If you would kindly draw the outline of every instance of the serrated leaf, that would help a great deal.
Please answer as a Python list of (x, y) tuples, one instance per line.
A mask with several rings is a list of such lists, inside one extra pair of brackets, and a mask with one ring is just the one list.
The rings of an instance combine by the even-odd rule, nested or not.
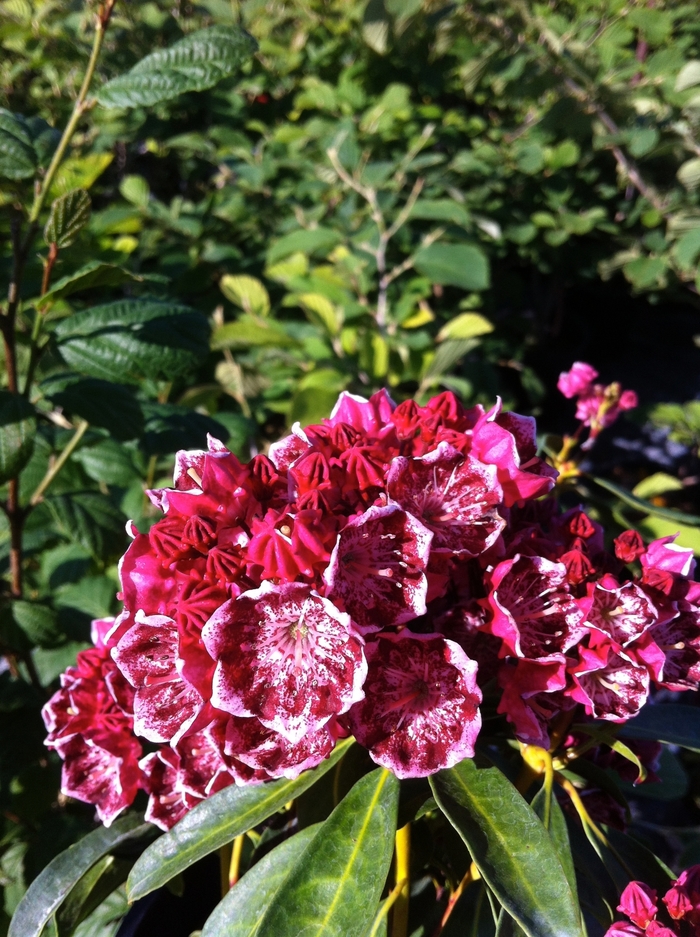
[(588, 476), (595, 484), (613, 494), (623, 502), (641, 512), (659, 517), (683, 525), (700, 526), (700, 516), (689, 514), (671, 509), (657, 506), (636, 496), (627, 490), (609, 480), (595, 476)]
[(135, 814), (129, 814), (114, 822), (109, 828), (102, 827), (92, 832), (53, 859), (33, 882), (22, 899), (12, 919), (7, 937), (40, 937), (45, 925), (75, 885), (92, 866), (116, 848), (140, 842), (153, 836), (157, 832), (151, 824), (144, 824), (141, 817)]
[(68, 247), (72, 244), (80, 231), (89, 221), (92, 203), (88, 191), (78, 188), (54, 200), (51, 206), (49, 217), (44, 229), (44, 236), (47, 244), (55, 244), (61, 249)]
[(61, 643), (66, 637), (58, 626), (56, 612), (47, 606), (36, 602), (17, 600), (12, 603), (12, 615), (15, 621), (33, 644), (43, 647), (53, 647)]
[(60, 322), (54, 332), (60, 354), (67, 363), (83, 374), (110, 381), (139, 383), (143, 378), (172, 380), (189, 374), (208, 353), (209, 324), (202, 314), (188, 307), (169, 302), (150, 300), (122, 300), (82, 312)]
[(127, 881), (127, 891), (132, 901), (145, 895), (169, 881), (193, 863), (251, 829), (278, 811), (287, 803), (309, 788), (341, 759), (354, 740), (349, 739), (339, 743), (331, 755), (315, 769), (303, 773), (294, 781), (283, 779), (253, 786), (230, 787), (213, 795), (195, 807), (167, 833), (146, 850), (136, 863)]
[(84, 446), (74, 453), (73, 459), (81, 464), (86, 473), (90, 478), (99, 483), (128, 487), (139, 475), (135, 467), (131, 451), (113, 439), (105, 439), (92, 446)]
[(67, 539), (84, 547), (97, 559), (101, 560), (118, 552), (123, 545), (126, 519), (104, 494), (94, 491), (82, 491), (68, 494), (50, 495), (45, 500), (58, 531)]
[(478, 768), (472, 759), (466, 759), (452, 769), (441, 771), (429, 779), (437, 803), (465, 842), (484, 880), (504, 907), (529, 937), (583, 937), (577, 907), (562, 866), (548, 833), (532, 809), (505, 776), (496, 767)]
[(268, 292), (264, 286), (258, 279), (244, 275), (224, 275), (220, 281), (220, 288), (225, 297), (243, 309), (246, 313), (263, 316), (267, 316), (270, 309), (270, 302)]
[(116, 265), (95, 261), (91, 261), (86, 265), (58, 280), (50, 290), (35, 301), (36, 305), (41, 308), (80, 291), (102, 287), (115, 287), (127, 282), (143, 282), (144, 278)]
[(241, 64), (251, 56), (258, 46), (253, 37), (239, 27), (220, 25), (193, 32), (169, 48), (151, 53), (125, 74), (106, 83), (98, 93), (97, 99), (104, 107), (129, 108), (141, 105), (150, 106), (173, 98), (187, 91), (202, 91), (237, 72)]
[(359, 780), (330, 815), (281, 886), (273, 903), (268, 906), (257, 930), (258, 937), (291, 937), (303, 932), (306, 937), (362, 937), (374, 919), (392, 858), (397, 819), (399, 784), (395, 776), (385, 769), (376, 769)]
[(0, 176), (14, 181), (19, 180), (33, 176), (37, 167), (37, 159), (24, 118), (0, 107)]
[(230, 890), (208, 918), (201, 933), (201, 937), (254, 937), (259, 931), (260, 919), (265, 909), (277, 900), (277, 893), (299, 858), (318, 832), (321, 824), (315, 824), (297, 833), (274, 849), (253, 866), (234, 887)]
[(494, 328), (491, 322), (482, 315), (474, 312), (466, 312), (457, 316), (446, 324), (439, 332), (437, 338), (438, 342), (448, 339), (457, 340), (463, 340), (475, 338), (493, 332)]
[(685, 704), (667, 703), (669, 704), (645, 705), (638, 715), (624, 724), (620, 730), (620, 735), (626, 738), (637, 739), (647, 739), (675, 744), (693, 751), (700, 752), (700, 722), (696, 708)]
[(89, 190), (114, 159), (114, 153), (89, 153), (85, 155), (69, 157), (62, 162), (57, 172), (49, 192), (51, 198), (58, 197), (77, 188)]
[(422, 275), (427, 277), (434, 283), (459, 287), (466, 290), (483, 290), (488, 288), (490, 284), (489, 261), (482, 249), (475, 245), (434, 243), (427, 247), (419, 249), (415, 256), (415, 268)]
[(93, 378), (84, 378), (77, 375), (60, 375), (42, 382), (40, 389), (46, 398), (62, 408), (66, 414), (83, 418), (92, 426), (105, 428), (118, 440), (134, 439), (143, 432), (144, 418), (141, 407), (131, 387)]
[(162, 404), (145, 400), (142, 406), (145, 419), (145, 428), (140, 443), (142, 450), (149, 456), (162, 454), (167, 455), (179, 449), (199, 449), (206, 448), (207, 433), (226, 443), (228, 436), (228, 432), (225, 426), (209, 416), (176, 404)]
[(30, 459), (34, 448), (34, 439), (36, 431), (36, 420), (34, 407), (22, 396), (0, 389), (0, 483), (4, 483), (17, 475)]

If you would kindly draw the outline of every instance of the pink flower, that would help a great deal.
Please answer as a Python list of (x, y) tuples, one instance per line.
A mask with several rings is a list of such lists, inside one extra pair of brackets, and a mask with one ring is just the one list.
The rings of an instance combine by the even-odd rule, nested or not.
[(259, 589), (249, 591), (221, 606), (205, 626), (201, 636), (207, 649), (217, 663), (213, 684), (212, 704), (219, 709), (237, 716), (256, 717), (268, 728), (279, 733), (293, 743), (318, 730), (334, 716), (345, 712), (363, 696), (362, 686), (367, 672), (362, 640), (348, 616), (308, 586), (300, 583), (272, 584), (265, 581)]
[(640, 534), (635, 530), (627, 530), (618, 536), (614, 541), (616, 555), (623, 563), (631, 563), (642, 555), (645, 551), (645, 546)]
[(672, 690), (696, 690), (700, 685), (700, 611), (696, 606), (682, 602), (676, 615), (669, 620), (660, 622), (651, 629), (650, 634), (664, 656), (661, 685)]
[(476, 666), (457, 645), (437, 635), (418, 635), (404, 631), (397, 635), (386, 634), (366, 647), (369, 669), (365, 687), (365, 698), (351, 709), (347, 717), (348, 726), (358, 742), (368, 748), (375, 762), (393, 771), (399, 778), (424, 777), (474, 755), (475, 742), (481, 726), (479, 707), (482, 697), (476, 682)]
[(317, 730), (309, 732), (299, 741), (291, 742), (284, 736), (267, 728), (257, 719), (231, 716), (226, 726), (225, 743), (225, 753), (257, 772), (262, 772), (268, 777), (294, 779), (303, 771), (317, 766), (328, 756), (335, 746), (337, 734), (331, 720)]
[(569, 372), (561, 372), (558, 380), (557, 387), (564, 396), (569, 399), (587, 393), (595, 380), (598, 376), (598, 372), (590, 365), (584, 362), (574, 362)]
[(554, 563), (537, 556), (517, 556), (498, 564), (491, 575), (491, 592), (487, 599), (493, 615), (489, 628), (492, 633), (503, 639), (505, 648), (512, 654), (522, 657), (541, 657), (568, 650), (586, 633), (583, 612), (568, 590), (566, 582), (566, 568), (560, 563)]
[(595, 718), (613, 721), (624, 721), (637, 714), (646, 701), (649, 693), (649, 674), (647, 668), (639, 666), (621, 651), (617, 653), (609, 642), (593, 650), (579, 646), (579, 661), (570, 668), (577, 688), (571, 695), (575, 699), (585, 705), (587, 713)]
[(78, 653), (75, 667), (68, 668), (61, 678), (61, 687), (45, 705), (42, 714), (48, 733), (46, 744), (57, 751), (63, 760), (62, 791), (67, 795), (95, 805), (101, 821), (108, 826), (121, 811), (132, 803), (142, 781), (138, 763), (142, 748), (133, 733), (133, 692), (110, 657), (109, 644), (104, 641), (115, 622), (102, 620), (94, 623), (93, 634), (97, 647)]
[(614, 578), (608, 574), (595, 584), (589, 587), (589, 594), (592, 598), (592, 603), (586, 619), (590, 625), (611, 638), (619, 647), (625, 647), (640, 637), (653, 625), (658, 621), (658, 613), (648, 596), (634, 583), (628, 582), (620, 586)]
[(427, 579), (425, 575), (433, 534), (421, 523), (394, 503), (383, 507), (371, 507), (363, 514), (350, 520), (339, 535), (324, 576), (329, 599), (344, 608), (363, 633), (406, 622), (426, 612)]
[(683, 871), (663, 898), (670, 915), (674, 920), (685, 920), (695, 927), (700, 927), (700, 865), (695, 865)]
[(433, 532), (433, 548), (445, 548), (455, 555), (477, 556), (493, 545), (505, 525), (495, 508), (503, 498), (495, 466), (487, 466), (442, 442), (433, 452), (415, 459), (399, 458), (393, 460), (387, 476), (387, 491), (390, 498)]
[[(196, 688), (183, 679), (181, 672), (182, 658), (177, 623), (167, 616), (146, 616), (138, 611), (135, 623), (123, 636), (111, 653), (120, 670), (135, 689), (134, 700), (134, 724), (136, 733), (149, 741), (164, 742), (179, 738), (190, 729), (203, 709), (205, 701)], [(213, 662), (209, 661), (209, 682), (213, 669)]]
[(658, 910), (656, 902), (657, 894), (655, 890), (641, 882), (631, 881), (622, 893), (617, 910), (623, 913), (635, 924), (642, 928), (646, 928), (656, 916)]
[(505, 715), (514, 728), (516, 736), (520, 741), (548, 749), (550, 745), (548, 727), (552, 718), (563, 709), (570, 709), (573, 704), (561, 694), (567, 685), (566, 668), (566, 657), (562, 654), (553, 654), (535, 659), (518, 658), (509, 660), (501, 666), (498, 676), (503, 692), (497, 711)]

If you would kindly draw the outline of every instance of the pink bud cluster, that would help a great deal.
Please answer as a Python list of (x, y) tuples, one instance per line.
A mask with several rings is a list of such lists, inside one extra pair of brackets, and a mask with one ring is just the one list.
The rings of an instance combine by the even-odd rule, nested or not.
[[(605, 937), (671, 937), (700, 937), (700, 865), (695, 865), (682, 872), (662, 898), (665, 909), (659, 907), (656, 890), (639, 881), (630, 882), (623, 892), (617, 910), (626, 916), (628, 921), (614, 923), (607, 931)], [(668, 926), (658, 919), (659, 914), (668, 921)]]
[(618, 382), (605, 385), (594, 383), (599, 374), (591, 365), (584, 362), (574, 362), (570, 371), (561, 373), (557, 385), (562, 394), (568, 398), (577, 397), (576, 418), (580, 420), (582, 426), (589, 427), (589, 437), (582, 445), (583, 449), (591, 448), (600, 432), (614, 423), (621, 412), (638, 407), (638, 398), (633, 390), (623, 390)]
[[(535, 420), (495, 408), (465, 410), (451, 393), (443, 393), (421, 408), (409, 400), (396, 407), (384, 391), (367, 400), (343, 393), (329, 420), (294, 432), (245, 465), (213, 438), (207, 451), (178, 453), (173, 487), (149, 493), (163, 515), (146, 534), (129, 527), (134, 539), (120, 565), (124, 611), (115, 621), (95, 623), (95, 648), (81, 653), (44, 711), (49, 744), (64, 760), (63, 790), (95, 805), (106, 824), (132, 801), (139, 787), (149, 794), (148, 818), (167, 829), (198, 801), (225, 786), (295, 776), (326, 759), (339, 738), (352, 734), (376, 762), (403, 778), (426, 776), (472, 755), (481, 724), (479, 709), (484, 685), (501, 686), (500, 707), (521, 741), (547, 746), (551, 720), (581, 703), (592, 717), (622, 722), (639, 711), (652, 683), (677, 689), (696, 687), (700, 676), (700, 588), (690, 581), (693, 557), (666, 538), (646, 548), (632, 531), (618, 539), (615, 556), (605, 552), (601, 528), (579, 508), (562, 513), (549, 493), (557, 473), (536, 456)], [(639, 559), (643, 574), (634, 577), (625, 564)]]

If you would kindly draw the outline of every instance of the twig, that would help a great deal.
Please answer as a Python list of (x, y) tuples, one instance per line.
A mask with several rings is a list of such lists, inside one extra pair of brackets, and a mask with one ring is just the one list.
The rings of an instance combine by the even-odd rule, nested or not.
[(42, 480), (32, 495), (30, 501), (30, 506), (33, 507), (41, 502), (46, 491), (78, 445), (89, 425), (86, 420), (80, 420), (73, 435), (54, 463), (50, 466)]

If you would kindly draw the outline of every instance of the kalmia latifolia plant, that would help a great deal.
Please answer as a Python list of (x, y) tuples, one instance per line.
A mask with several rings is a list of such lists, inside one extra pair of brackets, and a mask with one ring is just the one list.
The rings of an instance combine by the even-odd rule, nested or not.
[[(144, 895), (198, 858), (234, 839), (229, 883), (248, 865), (250, 870), (216, 910), (202, 933), (213, 936), (245, 913), (260, 877), (275, 871), (283, 882), (274, 898), (258, 897), (263, 934), (284, 933), (279, 906), (304, 894), (302, 917), (324, 918), (323, 877), (336, 848), (347, 860), (338, 875), (338, 896), (356, 887), (365, 896), (362, 913), (350, 901), (338, 933), (377, 934), (389, 912), (394, 936), (404, 935), (418, 903), (432, 895), (426, 933), (439, 933), (468, 920), (490, 932), (540, 935), (596, 934), (700, 934), (683, 890), (683, 875), (664, 899), (675, 924), (656, 922), (655, 892), (635, 881), (625, 888), (620, 907), (632, 923), (611, 923), (616, 900), (636, 869), (619, 840), (630, 816), (617, 784), (659, 781), (660, 736), (625, 727), (655, 697), (697, 688), (700, 678), (700, 585), (693, 582), (694, 556), (668, 536), (646, 544), (635, 529), (607, 541), (597, 513), (574, 502), (565, 481), (578, 473), (572, 453), (587, 427), (584, 449), (637, 398), (617, 384), (597, 385), (592, 367), (578, 362), (558, 382), (565, 396), (578, 398), (579, 429), (548, 462), (539, 457), (534, 419), (493, 407), (465, 409), (452, 393), (441, 393), (422, 407), (410, 400), (396, 406), (383, 390), (367, 400), (344, 392), (328, 420), (294, 431), (245, 465), (213, 437), (206, 451), (178, 452), (173, 487), (148, 493), (162, 515), (147, 532), (129, 526), (133, 541), (120, 563), (122, 614), (93, 624), (94, 648), (81, 653), (44, 709), (48, 745), (63, 758), (63, 794), (95, 805), (105, 826), (143, 798), (146, 820), (168, 832), (147, 849), (130, 875), (131, 897)], [(586, 895), (568, 838), (584, 852), (583, 864), (617, 862), (616, 895)], [(427, 823), (437, 847), (410, 896), (410, 828)], [(268, 854), (250, 853), (262, 830), (280, 844)], [(637, 844), (657, 872), (670, 885), (665, 866)], [(460, 853), (444, 817), (456, 828), (469, 850)], [(394, 852), (394, 885), (386, 880)], [(336, 933), (328, 920), (317, 933)]]

